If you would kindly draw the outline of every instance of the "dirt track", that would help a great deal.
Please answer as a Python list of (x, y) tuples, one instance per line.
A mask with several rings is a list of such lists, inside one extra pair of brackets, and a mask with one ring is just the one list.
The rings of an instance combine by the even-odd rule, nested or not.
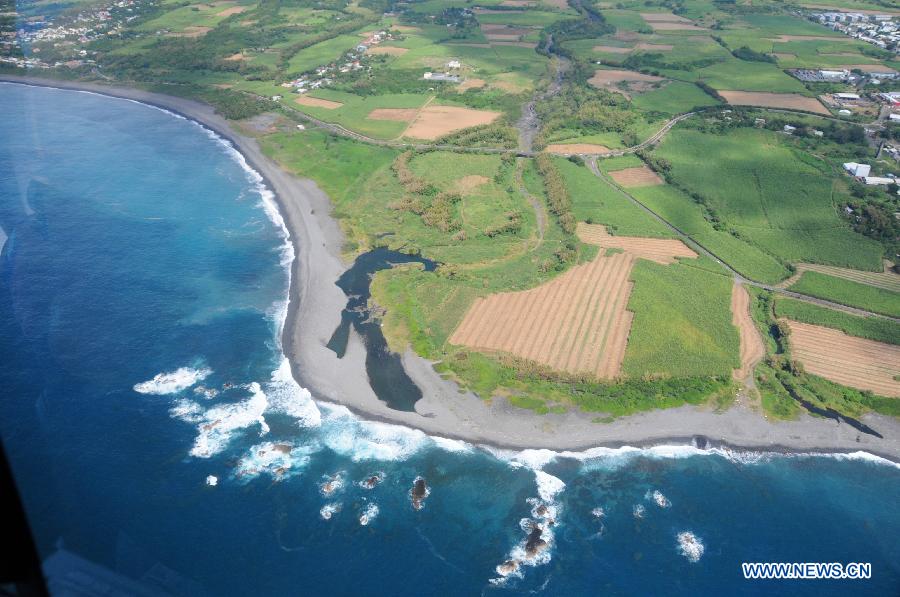
[(806, 371), (837, 383), (862, 390), (869, 390), (882, 396), (900, 397), (900, 383), (893, 378), (900, 375), (900, 346), (850, 336), (834, 329), (787, 320), (791, 331), (790, 343), (793, 356), (802, 363)]
[(740, 337), (740, 368), (733, 371), (733, 377), (739, 381), (745, 381), (752, 375), (754, 366), (765, 356), (765, 348), (759, 333), (751, 318), (749, 310), (750, 298), (748, 291), (744, 286), (736, 282), (733, 286), (731, 301), (731, 308), (733, 316), (733, 324), (738, 328)]

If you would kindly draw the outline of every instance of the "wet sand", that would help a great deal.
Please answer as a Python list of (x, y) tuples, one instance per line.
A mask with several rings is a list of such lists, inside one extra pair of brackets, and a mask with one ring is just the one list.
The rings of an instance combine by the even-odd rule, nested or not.
[(880, 415), (866, 415), (860, 420), (883, 435), (883, 439), (861, 433), (846, 424), (808, 415), (791, 422), (769, 422), (761, 413), (739, 403), (724, 413), (691, 406), (638, 414), (607, 423), (593, 422), (601, 413), (536, 414), (514, 407), (501, 398), (489, 404), (470, 393), (461, 393), (454, 383), (439, 378), (429, 362), (409, 352), (403, 355), (403, 365), (425, 395), (416, 405), (416, 412), (401, 412), (389, 408), (371, 391), (365, 370), (365, 350), (359, 337), (353, 330), (343, 360), (325, 346), (339, 321), (346, 298), (335, 282), (348, 266), (339, 258), (343, 237), (337, 222), (332, 218), (329, 198), (311, 181), (294, 177), (262, 154), (256, 141), (238, 133), (209, 106), (190, 100), (132, 89), (89, 83), (0, 75), (0, 81), (82, 90), (129, 99), (160, 107), (197, 121), (231, 141), (275, 193), (294, 248), (289, 307), (282, 340), (296, 380), (318, 400), (342, 404), (364, 418), (414, 427), (432, 434), (505, 448), (547, 448), (557, 450), (579, 450), (599, 446), (610, 447), (690, 444), (699, 435), (710, 445), (774, 452), (853, 452), (862, 450), (900, 462), (900, 421)]

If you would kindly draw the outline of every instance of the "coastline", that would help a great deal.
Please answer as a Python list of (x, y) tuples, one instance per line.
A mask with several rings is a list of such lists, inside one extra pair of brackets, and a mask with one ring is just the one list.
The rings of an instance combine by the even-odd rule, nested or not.
[(365, 349), (359, 336), (352, 330), (345, 357), (341, 360), (325, 346), (338, 323), (347, 298), (334, 282), (347, 268), (340, 258), (343, 235), (331, 212), (330, 200), (312, 181), (296, 178), (262, 153), (255, 139), (240, 134), (209, 106), (197, 101), (130, 88), (93, 83), (0, 74), (0, 81), (95, 93), (145, 103), (199, 123), (230, 142), (273, 193), (293, 246), (288, 308), (282, 335), (282, 348), (291, 365), (293, 377), (318, 400), (342, 405), (364, 418), (418, 429), (430, 434), (507, 449), (545, 448), (560, 451), (578, 451), (590, 448), (648, 447), (663, 445), (694, 445), (769, 452), (835, 453), (865, 451), (900, 463), (900, 420), (870, 413), (860, 420), (883, 435), (883, 439), (860, 433), (846, 424), (805, 414), (797, 421), (771, 422), (741, 403), (720, 414), (708, 408), (688, 406), (636, 414), (610, 423), (594, 423), (595, 414), (576, 412), (542, 415), (514, 407), (500, 398), (488, 404), (471, 393), (461, 393), (454, 383), (441, 379), (428, 362), (408, 351), (402, 361), (413, 381), (422, 389), (423, 397), (416, 405), (417, 412), (395, 411), (380, 402), (370, 388), (365, 369)]

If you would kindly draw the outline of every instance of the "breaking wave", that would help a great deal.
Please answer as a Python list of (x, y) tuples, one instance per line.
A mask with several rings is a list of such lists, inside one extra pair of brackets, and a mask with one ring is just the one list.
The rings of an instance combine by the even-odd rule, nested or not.
[(678, 548), (679, 552), (691, 562), (695, 563), (699, 561), (705, 551), (705, 547), (701, 540), (688, 530), (677, 534)]
[(162, 395), (173, 394), (182, 391), (207, 378), (213, 371), (207, 368), (198, 368), (182, 367), (170, 372), (165, 372), (157, 374), (150, 380), (138, 383), (133, 386), (134, 391), (144, 394)]
[(279, 481), (298, 475), (310, 461), (310, 457), (319, 447), (315, 445), (299, 445), (289, 442), (264, 442), (264, 443), (251, 447), (239, 461), (234, 474), (237, 479), (250, 480), (264, 474), (270, 476), (273, 480)]

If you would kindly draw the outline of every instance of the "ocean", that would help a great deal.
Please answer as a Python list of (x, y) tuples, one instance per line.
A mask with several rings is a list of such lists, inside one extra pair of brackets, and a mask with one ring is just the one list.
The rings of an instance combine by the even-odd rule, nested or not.
[[(129, 594), (228, 595), (477, 595), (481, 594), (608, 595), (786, 594), (795, 595), (900, 595), (900, 467), (863, 453), (846, 456), (781, 455), (678, 447), (599, 449), (578, 453), (494, 450), (358, 418), (342, 407), (319, 403), (292, 379), (278, 340), (285, 313), (291, 251), (272, 196), (229, 144), (195, 123), (143, 104), (78, 92), (0, 84), (0, 366), (0, 430), (53, 591), (73, 595), (86, 578)], [(741, 562), (871, 562), (871, 580), (744, 581)], [(419, 477), (421, 496), (410, 493)]]

